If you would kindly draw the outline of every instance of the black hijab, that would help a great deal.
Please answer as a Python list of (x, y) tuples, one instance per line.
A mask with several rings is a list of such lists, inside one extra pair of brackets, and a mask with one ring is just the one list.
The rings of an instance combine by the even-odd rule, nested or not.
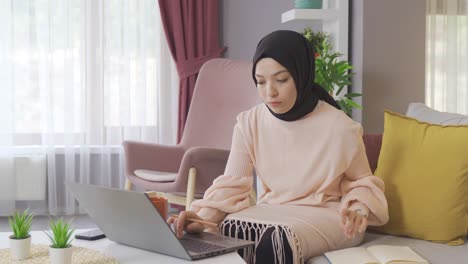
[(311, 43), (302, 35), (294, 31), (286, 30), (279, 30), (271, 33), (264, 37), (258, 44), (253, 60), (253, 65), (252, 74), (255, 84), (257, 84), (255, 76), (256, 65), (262, 58), (272, 58), (288, 70), (295, 82), (297, 93), (297, 97), (294, 105), (288, 112), (281, 114), (275, 114), (267, 105), (267, 107), (274, 116), (285, 121), (293, 121), (297, 120), (313, 111), (319, 100), (323, 100), (329, 104), (341, 110), (338, 104), (326, 90), (314, 82), (315, 76), (315, 62), (314, 49)]

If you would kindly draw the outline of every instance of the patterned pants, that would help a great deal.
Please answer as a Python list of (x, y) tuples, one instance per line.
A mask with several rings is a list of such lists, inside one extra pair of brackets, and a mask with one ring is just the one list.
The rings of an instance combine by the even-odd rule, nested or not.
[[(266, 227), (265, 225), (254, 223), (245, 223), (241, 224), (239, 220), (235, 224), (231, 222), (224, 223), (222, 232), (226, 236), (254, 241), (256, 242), (255, 248), (251, 249), (241, 249), (237, 252), (250, 264), (270, 264), (275, 263), (288, 264), (293, 263), (292, 251), (282, 227), (272, 227), (274, 226)], [(274, 243), (278, 240), (273, 237), (280, 236), (283, 243)], [(262, 230), (262, 234), (260, 240), (258, 230)], [(248, 228), (239, 228), (242, 226), (246, 227)]]

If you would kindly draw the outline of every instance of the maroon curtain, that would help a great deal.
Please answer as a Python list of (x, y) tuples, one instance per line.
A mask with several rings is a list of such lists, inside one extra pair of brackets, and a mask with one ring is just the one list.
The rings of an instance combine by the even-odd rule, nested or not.
[(198, 72), (203, 64), (210, 59), (218, 57), (222, 54), (224, 48), (219, 47), (218, 16), (218, 0), (159, 0), (159, 7), (166, 36), (172, 56), (175, 62), (180, 80), (179, 87), (179, 106), (178, 129), (178, 142), (180, 142), (183, 132)]

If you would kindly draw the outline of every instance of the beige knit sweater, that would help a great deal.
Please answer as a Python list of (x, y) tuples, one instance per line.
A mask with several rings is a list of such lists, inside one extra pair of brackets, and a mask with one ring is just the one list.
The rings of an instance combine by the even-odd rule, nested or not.
[[(194, 202), (191, 209), (197, 212), (205, 220), (220, 223), (228, 214), (247, 221), (255, 221), (293, 227), (294, 239), (302, 242), (299, 234), (308, 229), (296, 222), (305, 222), (315, 230), (320, 230), (321, 225), (312, 223), (318, 217), (316, 208), (328, 208), (336, 214), (337, 223), (329, 222), (334, 225), (339, 223), (339, 211), (348, 208), (353, 210), (360, 208), (369, 214), (368, 225), (382, 225), (388, 221), (387, 203), (384, 194), (384, 183), (378, 178), (373, 176), (368, 163), (362, 138), (362, 127), (342, 112), (320, 100), (314, 111), (299, 120), (289, 122), (278, 119), (271, 114), (263, 103), (255, 107), (239, 114), (234, 129), (231, 151), (224, 174), (218, 177), (206, 192), (203, 199)], [(249, 207), (249, 195), (253, 181), (252, 173), (254, 168), (265, 192), (258, 194), (257, 206), (244, 210)], [(290, 218), (278, 217), (278, 212), (284, 208), (291, 208)], [(341, 246), (328, 239), (327, 250)], [(310, 250), (302, 248), (298, 254), (307, 257)], [(338, 226), (334, 226), (335, 231), (343, 233)], [(307, 244), (307, 238), (303, 238), (302, 244)], [(304, 212), (294, 213), (299, 210)]]

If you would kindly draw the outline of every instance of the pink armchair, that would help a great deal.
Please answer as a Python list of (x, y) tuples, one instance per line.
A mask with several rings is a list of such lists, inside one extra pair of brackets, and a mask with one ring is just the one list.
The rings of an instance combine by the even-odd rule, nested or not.
[(200, 198), (216, 177), (224, 173), (237, 114), (252, 107), (260, 102), (256, 87), (251, 77), (251, 64), (247, 62), (235, 61), (227, 59), (213, 59), (204, 64), (199, 73), (181, 142), (177, 145), (173, 146), (127, 141), (123, 143), (124, 147), (126, 163), (126, 179), (125, 189), (129, 190), (134, 185), (150, 191), (155, 191), (160, 195), (167, 197), (170, 203), (185, 205), (188, 209), (194, 198)]

